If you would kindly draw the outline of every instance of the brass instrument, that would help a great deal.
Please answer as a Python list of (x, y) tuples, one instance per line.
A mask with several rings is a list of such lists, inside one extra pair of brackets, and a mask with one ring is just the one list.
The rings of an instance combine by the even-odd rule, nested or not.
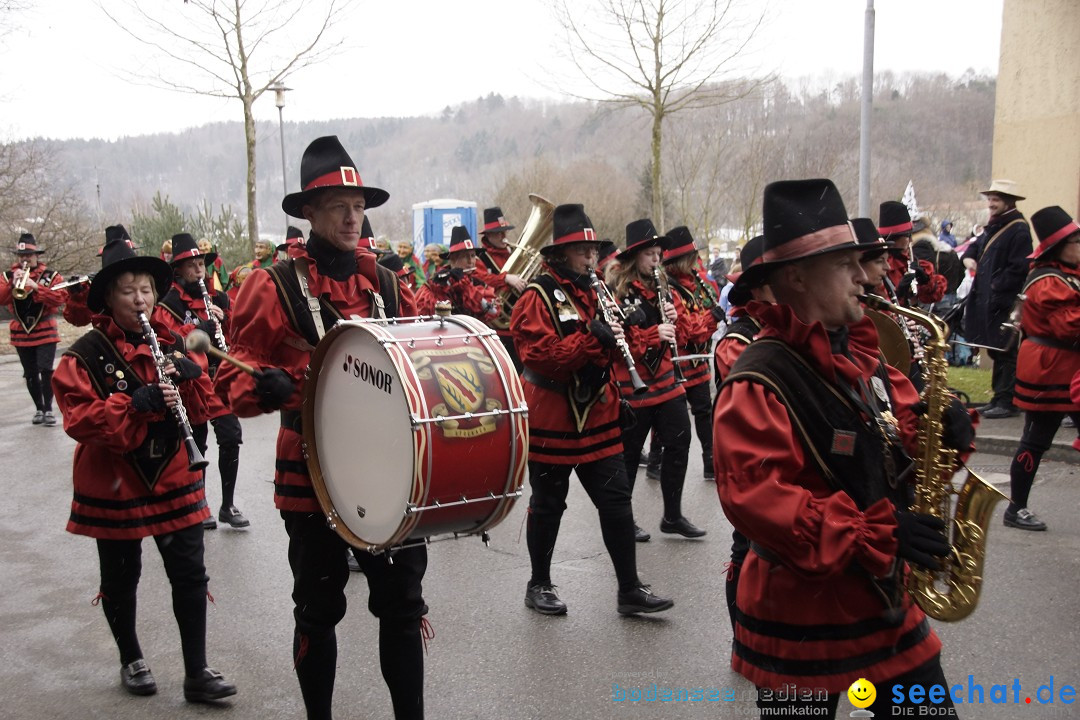
[[(943, 321), (915, 309), (900, 307), (874, 295), (865, 295), (860, 298), (869, 306), (913, 319), (930, 333), (923, 364), (925, 388), (921, 397), (927, 407), (918, 424), (919, 456), (915, 459), (916, 487), (912, 511), (930, 514), (951, 524), (951, 555), (942, 561), (942, 570), (935, 571), (912, 566), (907, 588), (917, 604), (932, 618), (948, 622), (958, 621), (968, 616), (976, 607), (981, 589), (989, 519), (997, 502), (1007, 497), (969, 469), (963, 486), (958, 492), (952, 485), (957, 451), (942, 445), (943, 414), (950, 402), (947, 385), (947, 331)], [(953, 494), (957, 494), (955, 512), (951, 507)]]
[(887, 364), (899, 370), (907, 377), (910, 373), (912, 358), (909, 337), (895, 320), (884, 313), (867, 306), (865, 313), (872, 321), (878, 333), (880, 350)]
[(51, 287), (52, 290), (57, 290), (84, 284), (89, 284), (93, 279), (96, 273), (89, 273), (91, 274), (78, 276)]
[(25, 288), (29, 275), (29, 264), (28, 260), (24, 260), (21, 265), (21, 274), (19, 278), (13, 285), (12, 294), (15, 299), (22, 300), (28, 297), (30, 293)]
[[(518, 275), (528, 284), (539, 272), (544, 259), (538, 250), (550, 240), (555, 205), (539, 195), (530, 193), (528, 197), (533, 207), (516, 243), (508, 243), (515, 248), (500, 271), (502, 273)], [(495, 292), (499, 303), (499, 311), (490, 324), (497, 329), (504, 330), (509, 328), (511, 311), (520, 293), (508, 286)]]
[(213, 323), (215, 328), (214, 339), (215, 345), (226, 354), (229, 350), (223, 331), (222, 325), (212, 310), (213, 304), (202, 278), (197, 280), (200, 289), (205, 307), (208, 317)]
[[(610, 289), (597, 275), (593, 268), (589, 266), (588, 271), (591, 286), (597, 294), (597, 305), (605, 323), (612, 327), (616, 322), (625, 322), (626, 316)], [(616, 341), (628, 368), (633, 388), (633, 394), (638, 395), (645, 393), (649, 388), (640, 376), (628, 345), (624, 338)], [(619, 313), (619, 318), (614, 317), (614, 313)]]
[[(195, 472), (204, 469), (208, 464), (194, 439), (190, 423), (186, 411), (178, 393), (176, 403), (171, 410), (179, 427), (180, 433), (186, 449), (188, 461), (188, 471)], [(155, 363), (158, 377), (158, 383), (171, 386), (175, 389), (175, 384), (172, 379), (165, 371), (169, 361), (162, 352), (155, 332), (150, 324), (145, 312), (139, 311), (138, 317)]]
[[(664, 314), (663, 307), (665, 303), (672, 303), (673, 299), (669, 288), (662, 277), (662, 273), (660, 265), (656, 265), (653, 269), (653, 275), (657, 299), (657, 306), (660, 316), (660, 322), (664, 324), (668, 322)], [(677, 355), (676, 348), (672, 344), (672, 364), (676, 383), (683, 383), (687, 381), (679, 363), (674, 360)], [(668, 350), (668, 343), (662, 342), (660, 346), (660, 357)]]

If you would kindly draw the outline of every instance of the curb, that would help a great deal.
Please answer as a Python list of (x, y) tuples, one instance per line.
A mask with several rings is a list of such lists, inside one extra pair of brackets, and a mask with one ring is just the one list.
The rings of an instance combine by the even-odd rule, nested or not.
[[(976, 447), (975, 458), (980, 454), (998, 455), (1012, 457), (1015, 453), (1019, 443), (1019, 439), (999, 436), (984, 436), (976, 435), (975, 443)], [(1073, 464), (1080, 464), (1080, 454), (1072, 447), (1071, 443), (1055, 440), (1049, 450), (1044, 454), (1042, 459)]]

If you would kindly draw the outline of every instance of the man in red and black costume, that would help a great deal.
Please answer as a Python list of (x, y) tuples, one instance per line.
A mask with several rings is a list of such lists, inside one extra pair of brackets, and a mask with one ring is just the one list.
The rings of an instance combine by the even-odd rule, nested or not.
[[(340, 318), (415, 316), (414, 296), (391, 271), (378, 265), (374, 253), (358, 248), (365, 211), (387, 202), (388, 192), (363, 184), (354, 163), (335, 135), (315, 139), (304, 152), (300, 171), (302, 190), (285, 196), (281, 206), (288, 215), (307, 220), (312, 226), (307, 243), (290, 248), (290, 259), (266, 270), (257, 270), (244, 283), (234, 311), (233, 354), (258, 369), (254, 376), (224, 364), (216, 377), (219, 392), (226, 393), (235, 412), (242, 417), (280, 411), (275, 480), (275, 504), (281, 512), (289, 538), (288, 556), (293, 575), (294, 620), (293, 661), (309, 718), (330, 718), (337, 660), (336, 626), (346, 612), (345, 586), (349, 576), (345, 541), (327, 525), (304, 461), (301, 409), (303, 385), (311, 354), (326, 330)], [(391, 562), (387, 555), (353, 551), (370, 585), (369, 609), (379, 620), (380, 666), (398, 719), (423, 717), (423, 659), (422, 618), (428, 612), (420, 589), (428, 558), (425, 545), (396, 550)]]
[(680, 296), (685, 314), (685, 341), (679, 348), (679, 354), (698, 357), (680, 365), (685, 379), (683, 386), (702, 451), (704, 479), (713, 480), (711, 368), (708, 359), (712, 338), (718, 323), (725, 319), (713, 285), (699, 276), (700, 255), (688, 227), (678, 226), (667, 233), (670, 243), (663, 256), (663, 264), (668, 276), (671, 289)]
[[(229, 325), (230, 305), (228, 297), (224, 291), (211, 291), (207, 285), (206, 265), (213, 265), (217, 253), (204, 254), (190, 233), (180, 233), (172, 237), (173, 251), (171, 263), (173, 278), (169, 291), (160, 299), (154, 311), (154, 318), (184, 339), (197, 328), (209, 336), (213, 345), (223, 352), (228, 352), (227, 337)], [(221, 480), (222, 498), (217, 520), (236, 528), (247, 528), (250, 523), (235, 505), (234, 497), (238, 471), (240, 446), (242, 442), (242, 429), (237, 416), (232, 413), (225, 402), (215, 396), (212, 400), (212, 410), (210, 422), (213, 426), (218, 447), (218, 467)], [(206, 423), (194, 426), (194, 435), (200, 448), (205, 452), (208, 430)], [(210, 355), (209, 374), (212, 379), (219, 368), (220, 360)], [(216, 529), (217, 522), (211, 515), (203, 524), (206, 529)], [(209, 306), (204, 297), (204, 290), (210, 299)]]
[(478, 276), (475, 244), (464, 226), (454, 226), (452, 230), (450, 247), (446, 258), (448, 265), (439, 271), (422, 286), (416, 296), (417, 310), (422, 315), (433, 315), (436, 302), (450, 301), (453, 313), (469, 315), (488, 323), (499, 311), (494, 289), (483, 282)]
[(621, 614), (652, 613), (672, 608), (672, 601), (656, 595), (638, 579), (630, 489), (622, 455), (619, 394), (611, 369), (620, 362), (620, 344), (626, 343), (622, 325), (605, 321), (589, 272), (597, 263), (599, 242), (582, 204), (558, 205), (553, 215), (553, 242), (540, 250), (545, 260), (544, 270), (516, 302), (511, 318), (511, 329), (524, 361), (523, 386), (530, 413), (529, 481), (532, 489), (527, 522), (527, 541), (532, 569), (524, 604), (542, 614), (557, 615), (568, 611), (551, 580), (550, 567), (569, 488), (570, 473), (574, 470), (597, 510), (603, 539), (614, 566), (618, 582), (617, 611)]
[[(494, 290), (496, 294), (512, 291), (517, 295), (524, 291), (528, 283), (518, 275), (502, 271), (513, 251), (506, 241), (507, 232), (516, 228), (507, 222), (501, 209), (497, 206), (484, 209), (484, 222), (481, 232), (481, 247), (477, 249), (476, 266), (478, 278)], [(510, 331), (506, 329), (495, 327), (496, 331), (511, 357), (516, 369), (520, 373), (523, 367)]]
[[(830, 180), (772, 182), (764, 191), (765, 246), (761, 263), (743, 271), (745, 281), (768, 281), (777, 304), (749, 303), (746, 310), (763, 325), (759, 335), (738, 359), (718, 395), (714, 418), (717, 488), (726, 516), (752, 543), (738, 585), (732, 667), (759, 687), (758, 706), (777, 715), (791, 713), (791, 705), (813, 703), (821, 714), (834, 718), (839, 695), (860, 677), (880, 687), (947, 684), (940, 665), (941, 642), (904, 588), (908, 562), (935, 569), (950, 550), (942, 519), (907, 511), (912, 462), (907, 453), (917, 450), (917, 393), (904, 375), (881, 362), (874, 326), (863, 314), (859, 299), (866, 277), (859, 262), (861, 254), (838, 191)], [(955, 400), (943, 417), (943, 446), (970, 452), (974, 433), (969, 415)], [(871, 709), (879, 718), (891, 715), (891, 694), (881, 692)], [(827, 691), (827, 700), (803, 701), (799, 696), (815, 689)], [(948, 696), (938, 708), (952, 707)]]
[[(49, 287), (62, 282), (62, 277), (39, 259), (44, 250), (38, 246), (32, 233), (22, 233), (15, 249), (16, 260), (0, 281), (0, 305), (6, 305), (13, 318), (9, 326), (11, 345), (16, 349), (22, 366), (27, 389), (37, 408), (31, 422), (36, 425), (54, 426), (57, 422), (52, 410), (53, 396), (51, 384), (56, 347), (60, 341), (54, 312), (66, 301), (67, 295), (63, 290), (53, 290)], [(22, 278), (24, 283), (22, 294), (16, 288)]]
[[(887, 286), (892, 297), (886, 299), (906, 305), (916, 302), (927, 304), (935, 303), (941, 300), (947, 287), (947, 281), (943, 276), (936, 273), (933, 264), (925, 260), (919, 260), (912, 264), (911, 245), (914, 226), (908, 209), (903, 203), (896, 201), (887, 201), (880, 204), (878, 231), (888, 246), (889, 273), (887, 279)], [(913, 295), (912, 286), (916, 288)]]

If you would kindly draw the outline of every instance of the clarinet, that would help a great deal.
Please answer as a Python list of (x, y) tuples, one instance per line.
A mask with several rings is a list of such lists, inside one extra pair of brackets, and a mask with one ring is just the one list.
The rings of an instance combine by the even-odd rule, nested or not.
[[(605, 323), (612, 327), (617, 320), (613, 316), (608, 301), (618, 306), (610, 290), (598, 277), (594, 269), (589, 266), (588, 271), (591, 286), (597, 294), (597, 304)], [(623, 338), (616, 342), (627, 366), (633, 387), (633, 394), (638, 395), (645, 393), (648, 388), (637, 371), (636, 366), (628, 345)]]
[(214, 323), (215, 329), (214, 338), (215, 344), (223, 353), (228, 353), (229, 349), (224, 335), (222, 325), (215, 315), (212, 311), (213, 304), (202, 278), (198, 278), (198, 283), (206, 310), (209, 319)]
[[(660, 320), (662, 324), (667, 322), (663, 309), (664, 303), (672, 303), (672, 298), (670, 290), (662, 280), (661, 273), (661, 267), (658, 265), (653, 268), (654, 281), (656, 286), (657, 304), (657, 308), (660, 314)], [(679, 364), (675, 359), (676, 354), (673, 347), (672, 354), (672, 362), (675, 380), (678, 383), (685, 383), (686, 379)], [(660, 346), (660, 354), (661, 356), (668, 350), (668, 342), (662, 342)]]
[[(188, 460), (188, 470), (192, 472), (200, 471), (208, 465), (194, 439), (186, 411), (178, 394), (176, 403), (171, 409), (176, 420), (186, 449)], [(145, 313), (140, 311), (138, 317), (155, 362), (159, 384), (167, 385), (176, 389), (175, 382), (164, 372), (168, 362), (162, 352), (155, 332), (152, 328)]]

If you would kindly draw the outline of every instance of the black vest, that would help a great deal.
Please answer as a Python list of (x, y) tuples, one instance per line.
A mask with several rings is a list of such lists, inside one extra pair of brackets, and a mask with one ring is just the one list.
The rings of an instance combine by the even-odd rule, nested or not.
[[(12, 297), (12, 302), (15, 316), (27, 334), (31, 333), (43, 316), (45, 308), (44, 304), (35, 300), (36, 293), (31, 293), (25, 298), (20, 300)], [(36, 282), (40, 285), (46, 287), (51, 285), (56, 275), (55, 271), (46, 268)], [(13, 272), (7, 271), (3, 275), (10, 284), (13, 278)]]
[[(87, 372), (95, 392), (103, 399), (118, 392), (132, 396), (136, 390), (146, 384), (120, 354), (111, 340), (99, 330), (94, 329), (76, 341), (64, 354), (74, 357)], [(122, 455), (151, 492), (160, 478), (161, 474), (181, 447), (179, 427), (175, 419), (169, 417), (163, 420), (150, 422), (145, 439), (139, 447)], [(164, 338), (159, 340), (163, 354), (176, 353), (184, 346), (182, 339), (173, 332), (170, 346)]]

